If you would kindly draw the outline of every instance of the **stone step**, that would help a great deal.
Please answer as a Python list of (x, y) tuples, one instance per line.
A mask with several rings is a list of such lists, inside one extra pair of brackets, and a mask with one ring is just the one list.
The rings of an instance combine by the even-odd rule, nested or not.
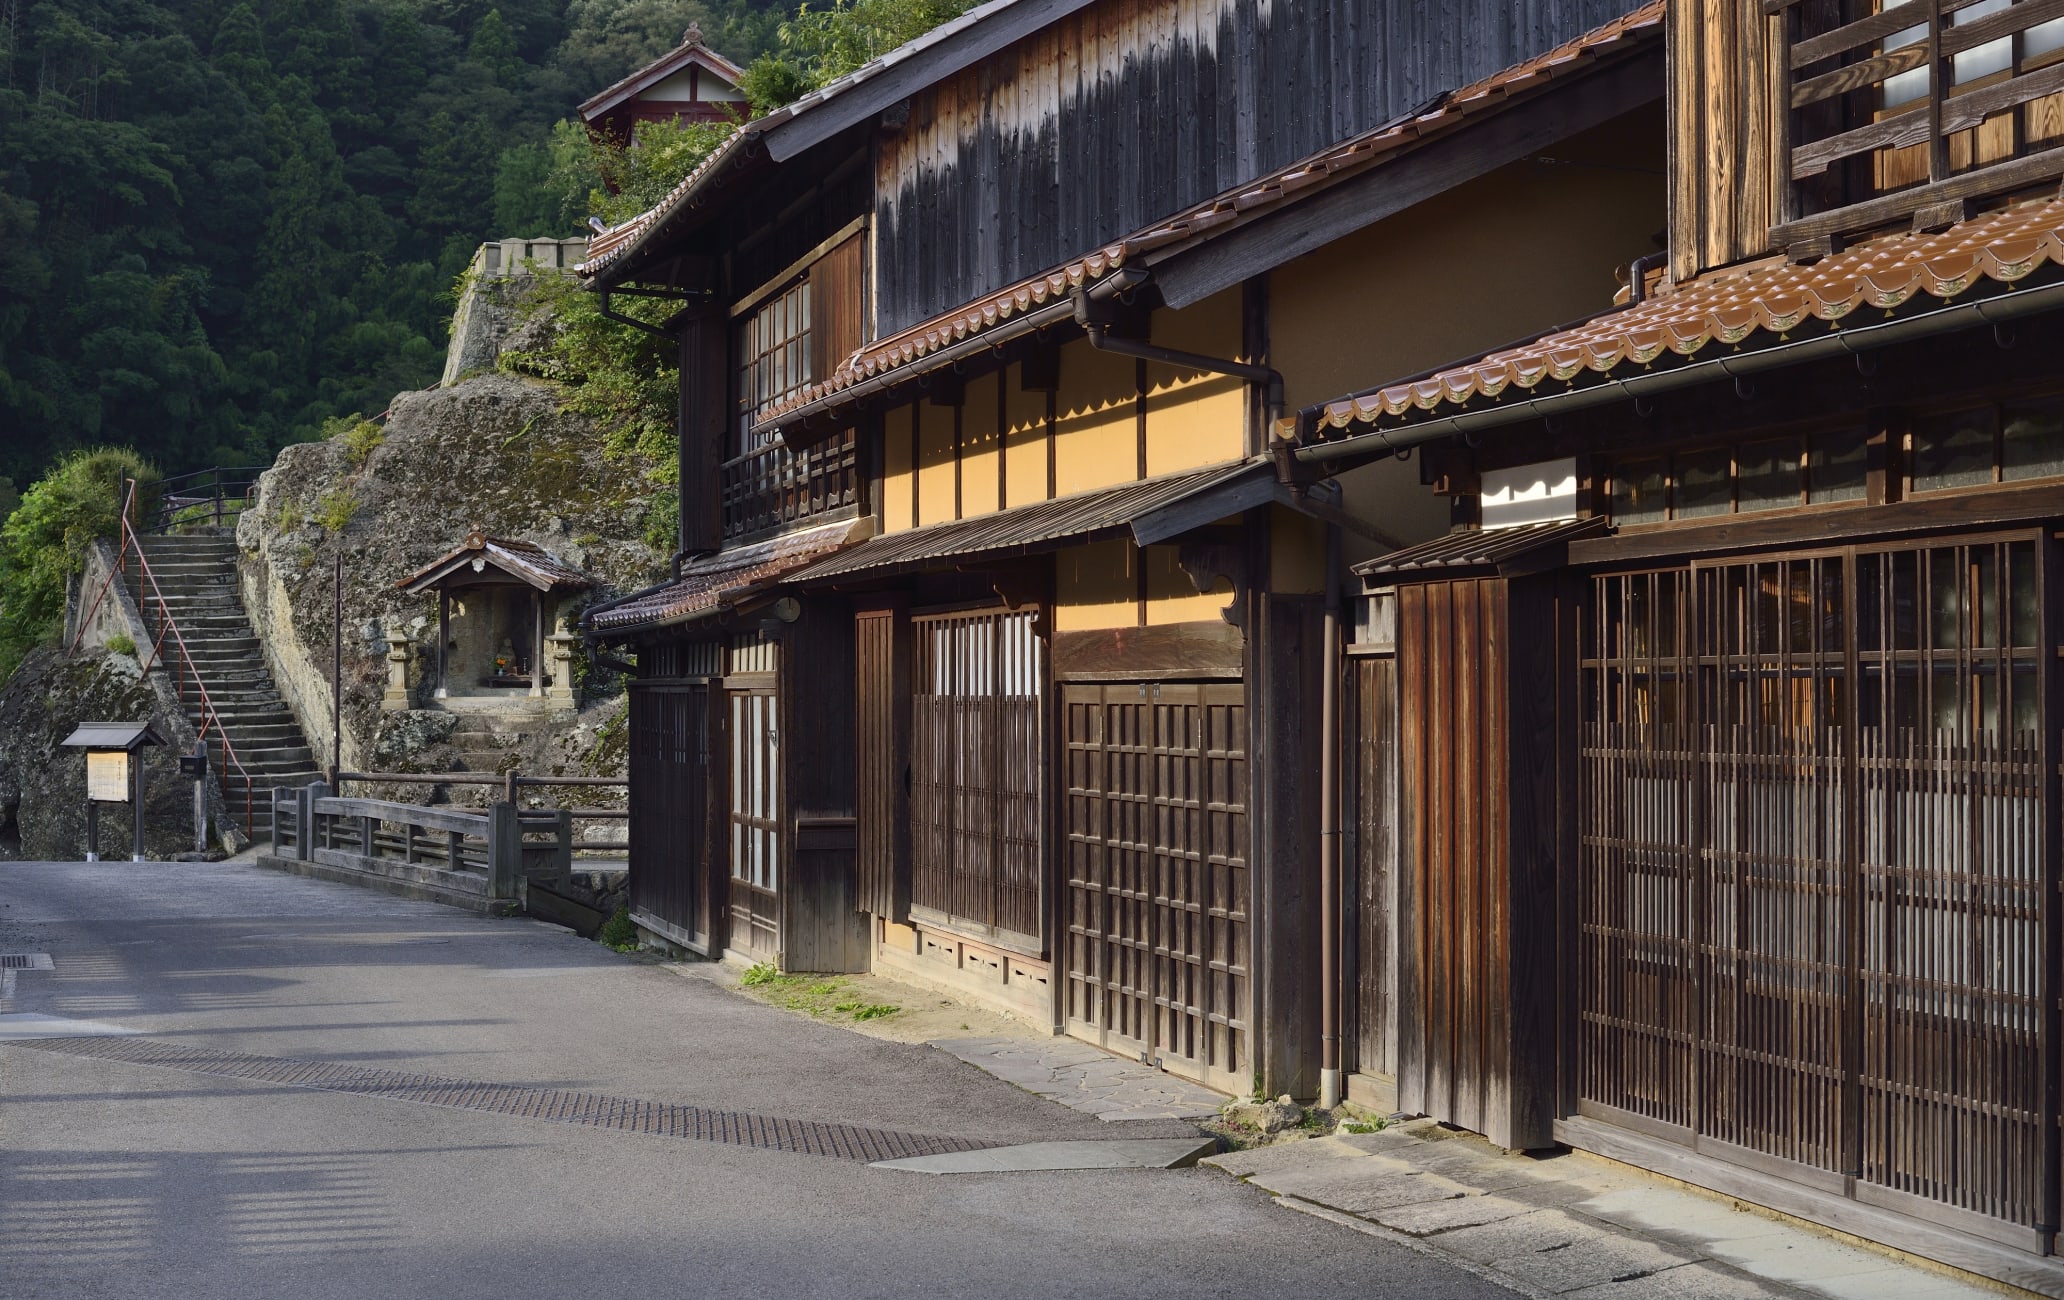
[(244, 723), (226, 724), (224, 730), (228, 732), (234, 745), (241, 750), (248, 746), (306, 745), (297, 725), (290, 720), (273, 723)]

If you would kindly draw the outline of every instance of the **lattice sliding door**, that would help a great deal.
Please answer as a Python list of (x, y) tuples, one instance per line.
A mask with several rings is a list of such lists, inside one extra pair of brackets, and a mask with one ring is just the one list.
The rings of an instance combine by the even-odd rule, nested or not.
[(1067, 926), (1066, 946), (1067, 1016), (1071, 1032), (1228, 1089), (1248, 1087), (1249, 905), (1245, 691), (1236, 685), (1067, 686), (1063, 695), (1066, 796)]
[(2044, 649), (2057, 645), (2044, 538), (2022, 535), (1747, 559), (1596, 579), (1586, 645), (1579, 932), (1579, 1100), (1588, 1113), (1674, 1135), (1712, 1154), (1744, 1153), (1848, 1180), (1857, 1199), (1920, 1212), (2025, 1245), (2012, 1231), (2055, 1222), (2054, 950), (2057, 942), (2056, 725)]
[(1037, 949), (1043, 948), (1044, 664), (1031, 613), (993, 610), (921, 617), (913, 620), (912, 767), (912, 908), (961, 928)]

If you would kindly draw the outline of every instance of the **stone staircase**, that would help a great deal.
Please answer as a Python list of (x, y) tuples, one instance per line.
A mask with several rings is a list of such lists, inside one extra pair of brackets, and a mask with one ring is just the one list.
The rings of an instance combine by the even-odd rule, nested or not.
[[(236, 542), (225, 532), (143, 537), (141, 543), (158, 586), (237, 758), (252, 779), (261, 808), (265, 791), (279, 785), (300, 786), (319, 778), (316, 762), (299, 724), (279, 694), (236, 588)], [(137, 570), (131, 588), (153, 637), (161, 631), (158, 601)], [(233, 767), (227, 774), (230, 806), (242, 814), (240, 776)], [(198, 729), (203, 723), (198, 691), (186, 691), (187, 715)], [(167, 670), (177, 672), (178, 650), (168, 635), (164, 648)], [(217, 764), (221, 762), (219, 749), (210, 748)]]

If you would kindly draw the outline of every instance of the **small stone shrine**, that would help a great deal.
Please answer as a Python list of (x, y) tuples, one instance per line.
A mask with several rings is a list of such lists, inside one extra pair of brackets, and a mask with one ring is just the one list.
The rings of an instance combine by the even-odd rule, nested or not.
[[(458, 547), (395, 585), (410, 595), (438, 594), (437, 654), (425, 682), (432, 707), (468, 712), (544, 706), (569, 710), (576, 706), (571, 669), (578, 637), (563, 631), (565, 607), (574, 596), (592, 586), (592, 580), (532, 543), (489, 537), (476, 530)], [(408, 675), (408, 638), (398, 630), (389, 631), (389, 678), (382, 708), (398, 711), (415, 707)]]

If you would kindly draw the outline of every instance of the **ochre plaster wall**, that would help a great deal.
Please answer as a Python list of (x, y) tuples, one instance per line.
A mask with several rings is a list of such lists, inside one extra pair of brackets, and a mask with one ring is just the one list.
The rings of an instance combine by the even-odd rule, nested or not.
[[(884, 417), (883, 531), (892, 532), (981, 515), (1134, 481), (1194, 469), (1237, 460), (1243, 453), (1247, 412), (1246, 385), (1230, 377), (1186, 371), (1097, 350), (1078, 339), (1059, 351), (1059, 390), (1026, 389), (1021, 364), (968, 379), (958, 409), (926, 399), (891, 411)], [(1235, 358), (1241, 347), (1241, 294), (1231, 289), (1181, 312), (1157, 311), (1151, 324), (1154, 343), (1213, 356)]]
[(1159, 544), (1141, 550), (1125, 539), (1116, 539), (1070, 548), (1055, 556), (1054, 630), (1061, 632), (1088, 631), (1216, 620), (1234, 599), (1230, 584), (1221, 579), (1214, 591), (1200, 594), (1178, 564), (1179, 547)]
[[(1511, 165), (1340, 240), (1271, 273), (1270, 352), (1284, 376), (1289, 411), (1484, 354), (1500, 345), (1609, 308), (1619, 287), (1613, 269), (1657, 250), (1666, 222), (1661, 123), (1632, 115), (1543, 152), (1546, 158)], [(1417, 460), (1381, 462), (1343, 477), (1350, 509), (1412, 543), (1445, 532), (1449, 523), (1448, 503), (1420, 486)], [(1367, 544), (1350, 539), (1350, 550), (1368, 553)]]

